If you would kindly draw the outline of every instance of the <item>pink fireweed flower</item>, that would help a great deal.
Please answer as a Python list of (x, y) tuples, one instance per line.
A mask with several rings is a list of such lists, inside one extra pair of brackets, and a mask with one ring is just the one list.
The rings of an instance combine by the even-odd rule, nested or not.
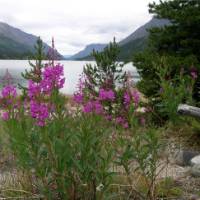
[(17, 95), (16, 87), (15, 87), (11, 85), (8, 85), (4, 87), (1, 92), (3, 98), (10, 98), (8, 97), (12, 98), (15, 98)]
[(3, 112), (1, 116), (2, 118), (2, 120), (7, 121), (9, 120), (9, 113), (7, 112)]
[(190, 70), (190, 74), (193, 80), (194, 78), (194, 80), (197, 79), (198, 75), (198, 73), (197, 68), (193, 67), (191, 67)]
[(28, 94), (29, 98), (32, 98), (36, 96), (41, 93), (41, 87), (39, 83), (36, 83), (31, 80), (29, 80), (28, 85)]
[(138, 91), (136, 90), (131, 91), (130, 94), (127, 90), (124, 94), (124, 104), (126, 107), (126, 108), (130, 106), (131, 102), (133, 101), (133, 102), (136, 108), (137, 107), (138, 107), (140, 99), (140, 96)]
[(37, 121), (36, 125), (37, 124), (39, 126), (43, 126), (45, 125), (45, 121), (49, 116), (49, 114), (48, 105), (44, 104), (45, 103), (40, 103), (33, 101), (31, 101), (30, 104), (30, 112), (33, 119), (34, 117)]
[(97, 114), (102, 114), (103, 112), (103, 107), (99, 101), (90, 101), (88, 102), (84, 105), (83, 110), (84, 113), (88, 113), (93, 112)]
[(118, 116), (120, 117), (117, 117), (115, 122), (117, 123), (115, 124), (121, 125), (124, 129), (125, 127), (125, 129), (129, 127), (127, 120), (123, 117), (122, 116)]
[(105, 118), (106, 120), (111, 121), (112, 119), (112, 115), (106, 115)]
[(103, 107), (99, 101), (97, 101), (93, 102), (93, 104), (94, 110), (96, 114), (102, 114), (103, 112)]
[(113, 101), (115, 98), (115, 94), (112, 90), (108, 90), (100, 89), (99, 92), (99, 99), (102, 100), (109, 100)]
[(86, 103), (83, 108), (83, 112), (85, 113), (89, 113), (93, 111), (93, 103), (90, 101)]
[(80, 104), (83, 103), (83, 102), (84, 97), (83, 94), (79, 93), (75, 93), (73, 97), (73, 99), (76, 103)]
[(45, 68), (42, 74), (43, 76), (43, 78), (40, 84), (44, 92), (49, 93), (54, 89), (58, 89), (63, 88), (65, 82), (65, 78), (62, 78), (63, 75), (64, 77), (64, 73), (63, 66), (59, 64), (55, 65), (57, 66), (49, 66), (45, 67)]
[(129, 127), (128, 122), (124, 122), (122, 125), (124, 129), (127, 129)]
[(124, 97), (124, 103), (127, 107), (130, 103), (131, 101), (131, 98), (128, 92), (125, 92)]
[(138, 91), (136, 90), (135, 90), (131, 92), (131, 96), (132, 95), (135, 106), (136, 107), (138, 107), (140, 99), (140, 95)]
[(197, 72), (193, 71), (189, 74), (191, 74), (192, 79), (195, 79), (193, 80), (197, 79)]
[(116, 123), (119, 124), (123, 123), (125, 121), (123, 117), (120, 116), (116, 118)]
[(144, 117), (141, 117), (140, 119), (140, 123), (143, 127), (145, 125), (146, 121)]

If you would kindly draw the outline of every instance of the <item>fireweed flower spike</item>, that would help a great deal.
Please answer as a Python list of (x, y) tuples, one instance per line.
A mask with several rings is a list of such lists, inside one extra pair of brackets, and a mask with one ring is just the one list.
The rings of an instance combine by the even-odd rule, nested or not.
[(39, 96), (43, 96), (47, 95), (48, 96), (52, 94), (53, 90), (57, 90), (63, 87), (65, 82), (65, 78), (63, 78), (64, 73), (63, 70), (63, 66), (59, 64), (58, 64), (54, 66), (47, 66), (45, 67), (43, 72), (42, 73), (42, 79), (39, 83), (35, 83), (31, 80), (29, 81), (28, 94), (31, 101), (30, 102), (30, 114), (32, 118), (36, 119), (36, 125), (41, 126), (45, 126), (45, 122), (49, 117), (51, 111), (52, 113), (54, 107), (55, 106), (50, 103), (52, 102), (43, 102), (43, 99), (39, 98), (40, 99), (36, 98)]
[(131, 98), (128, 92), (125, 92), (124, 97), (124, 102), (125, 106), (129, 106), (131, 101)]
[(76, 103), (81, 104), (83, 102), (83, 98), (84, 98), (83, 94), (79, 93), (75, 93), (73, 97), (73, 99)]
[(85, 113), (89, 113), (93, 111), (93, 103), (90, 101), (86, 103), (83, 108), (83, 112)]
[(99, 92), (99, 99), (102, 100), (109, 100), (113, 101), (115, 98), (115, 94), (112, 90), (108, 90), (100, 89)]
[(3, 112), (1, 116), (3, 118), (1, 119), (5, 121), (9, 120), (9, 113), (7, 112)]
[(35, 83), (31, 80), (29, 80), (28, 87), (28, 95), (30, 99), (31, 99), (38, 95), (38, 93), (39, 95), (41, 91), (41, 87), (40, 84), (36, 83)]
[(49, 94), (51, 93), (53, 89), (59, 89), (63, 88), (65, 82), (65, 78), (61, 77), (64, 75), (63, 66), (59, 64), (56, 64), (58, 65), (51, 67), (53, 66), (47, 66), (44, 70), (42, 74), (43, 76), (43, 78), (40, 84), (43, 91)]
[[(13, 115), (15, 113), (19, 106), (18, 105), (19, 102), (16, 101), (17, 94), (16, 87), (12, 85), (8, 85), (4, 87), (3, 88), (1, 92), (2, 102), (2, 106), (5, 111), (1, 115), (2, 119), (5, 121), (9, 120), (11, 117), (15, 117)], [(12, 113), (13, 113), (12, 115), (11, 114)]]
[(16, 88), (15, 87), (11, 85), (8, 85), (3, 88), (1, 93), (3, 98), (9, 98), (7, 97), (14, 98), (17, 96)]
[(31, 100), (30, 106), (30, 110), (32, 118), (33, 118), (37, 119), (37, 123), (35, 123), (39, 126), (43, 126), (45, 125), (45, 121), (49, 116), (48, 105), (47, 105), (43, 103), (39, 103), (32, 101)]
[(131, 92), (131, 96), (132, 95), (135, 106), (136, 107), (138, 107), (140, 99), (140, 95), (138, 91), (136, 90), (135, 90)]

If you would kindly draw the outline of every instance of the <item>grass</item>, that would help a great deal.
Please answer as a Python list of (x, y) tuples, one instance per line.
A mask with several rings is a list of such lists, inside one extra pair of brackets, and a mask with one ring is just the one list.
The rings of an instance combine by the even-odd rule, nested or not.
[[(38, 195), (37, 189), (34, 185), (34, 179), (29, 172), (24, 172), (17, 167), (15, 161), (14, 157), (9, 148), (9, 140), (2, 127), (2, 123), (0, 120), (0, 134), (1, 152), (0, 150), (1, 157), (0, 164), (1, 162), (0, 185), (0, 199), (41, 199), (42, 197)], [(109, 189), (110, 199), (122, 200), (133, 199), (134, 195), (139, 197), (139, 193), (144, 194), (147, 190), (147, 188), (144, 177), (140, 174), (136, 173), (133, 170), (129, 177), (127, 177), (122, 169), (114, 167), (117, 173)], [(158, 132), (160, 133), (160, 139), (170, 143), (172, 141), (178, 145), (183, 146), (188, 146), (193, 144), (193, 148), (198, 148), (198, 143), (194, 143), (194, 138), (199, 136), (199, 123), (195, 120), (188, 120), (187, 123), (182, 123), (178, 125), (175, 125), (171, 123), (166, 124), (165, 127), (158, 128)], [(177, 198), (183, 196), (185, 190), (182, 186), (178, 186), (173, 178), (166, 177), (159, 180), (156, 185), (157, 189), (157, 193), (160, 198)], [(192, 129), (191, 127), (192, 123), (196, 125)], [(192, 139), (188, 143), (188, 138)], [(129, 180), (133, 180), (132, 181), (131, 185)]]

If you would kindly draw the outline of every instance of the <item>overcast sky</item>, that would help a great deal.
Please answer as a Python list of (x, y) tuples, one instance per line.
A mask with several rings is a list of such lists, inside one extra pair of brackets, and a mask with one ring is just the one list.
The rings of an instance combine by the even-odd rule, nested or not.
[(129, 35), (131, 33), (137, 28), (152, 18), (148, 13), (148, 3), (153, 1), (151, 0), (0, 0), (0, 21), (5, 22), (26, 32), (42, 37), (43, 40), (49, 44), (51, 43), (51, 37), (54, 35), (56, 47), (61, 54), (66, 55), (71, 55), (84, 48), (87, 44), (94, 43), (107, 43), (115, 36), (118, 41)]

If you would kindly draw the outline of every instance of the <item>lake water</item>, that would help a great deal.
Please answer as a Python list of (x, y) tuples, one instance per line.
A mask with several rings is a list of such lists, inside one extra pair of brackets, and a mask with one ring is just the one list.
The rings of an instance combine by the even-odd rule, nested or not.
[[(61, 91), (66, 94), (72, 94), (76, 91), (77, 87), (78, 80), (83, 70), (84, 65), (87, 63), (95, 64), (95, 62), (85, 61), (59, 61), (63, 66), (64, 64), (64, 74), (66, 78), (65, 86), (64, 87)], [(27, 60), (0, 60), (0, 79), (1, 83), (3, 82), (3, 78), (5, 74), (7, 69), (12, 76), (13, 80), (13, 82), (18, 83), (22, 83), (20, 84), (26, 85), (26, 81), (21, 77), (21, 73), (25, 71), (25, 69), (31, 69)], [(126, 71), (130, 71), (130, 73), (136, 78), (133, 80), (137, 81), (139, 77), (137, 73), (136, 68), (132, 66), (132, 63), (129, 63), (124, 66), (124, 70)]]

